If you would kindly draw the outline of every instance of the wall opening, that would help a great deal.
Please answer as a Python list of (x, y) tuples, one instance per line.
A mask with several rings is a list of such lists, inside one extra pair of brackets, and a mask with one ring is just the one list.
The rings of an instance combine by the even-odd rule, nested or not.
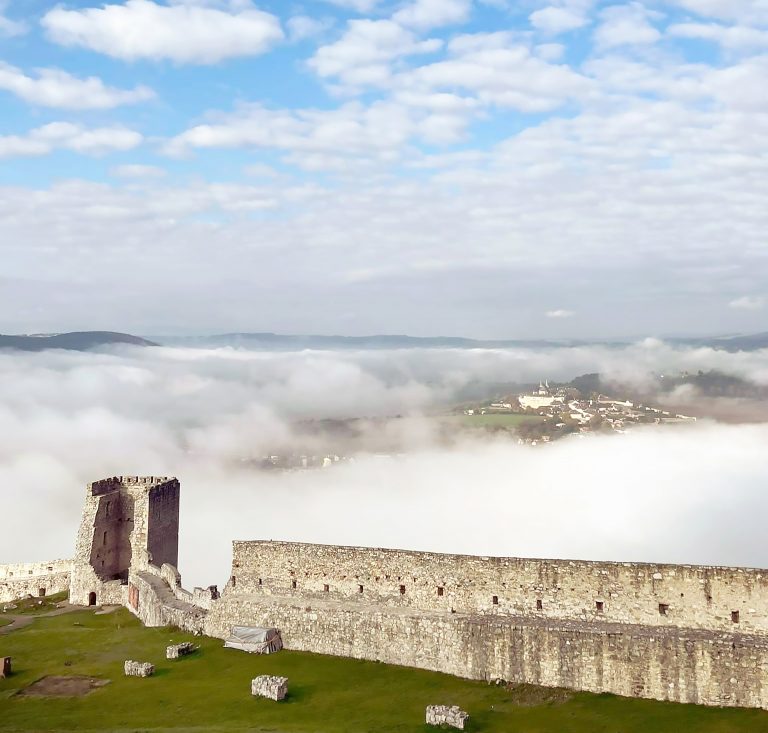
[(328, 584), (324, 584), (323, 589), (325, 593), (329, 592), (329, 586)]
[(444, 588), (439, 586), (438, 588), (437, 586), (437, 595), (439, 596), (443, 596), (444, 594)]
[(46, 588), (44, 587), (40, 587), (38, 590), (38, 597), (44, 597), (46, 594)]
[(262, 584), (262, 580), (260, 577), (258, 580), (258, 585), (261, 586)]
[(108, 534), (105, 530), (103, 533), (103, 545), (106, 546), (107, 542), (107, 534)]
[(358, 585), (358, 593), (362, 594), (364, 591), (364, 586), (362, 585)]
[(297, 589), (297, 582), (294, 578), (294, 580), (292, 580), (292, 589)]
[(603, 613), (604, 611), (604, 602), (602, 601), (596, 601), (595, 605), (597, 613)]
[(536, 604), (536, 610), (539, 611), (543, 610), (543, 602), (541, 599), (537, 599)]
[(231, 584), (232, 588), (235, 588), (236, 586), (236, 576), (232, 575), (234, 576), (231, 576)]
[(404, 595), (406, 591), (406, 589), (405, 585), (400, 585), (399, 587), (399, 591), (401, 595)]
[(94, 592), (90, 592), (88, 596), (88, 605), (91, 606), (95, 606), (96, 604), (96, 593)]
[(660, 603), (658, 607), (659, 613), (659, 614), (663, 616), (668, 616), (669, 606), (668, 604)]
[(499, 603), (499, 601), (498, 596), (494, 595), (493, 597), (492, 595), (492, 604), (494, 605), (498, 605)]
[(731, 612), (731, 619), (732, 623), (739, 623), (740, 612), (737, 610)]

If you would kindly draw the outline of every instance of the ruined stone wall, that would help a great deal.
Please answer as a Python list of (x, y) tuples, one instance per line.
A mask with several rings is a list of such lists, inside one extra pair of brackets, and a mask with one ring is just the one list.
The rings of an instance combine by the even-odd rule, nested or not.
[(768, 641), (763, 637), (738, 634), (669, 628), (537, 619), (497, 615), (476, 616), (419, 611), (403, 606), (384, 607), (371, 605), (230, 594), (215, 603), (205, 623), (205, 632), (223, 638), (234, 624), (280, 627), (286, 648), (379, 661), (428, 669), (475, 679), (502, 679), (514, 682), (698, 704), (768, 708)]
[(173, 478), (149, 476), (124, 476), (109, 478), (89, 484), (79, 532), (77, 537), (70, 592), (72, 603), (88, 606), (95, 592), (97, 604), (116, 602), (113, 598), (122, 597), (123, 593), (111, 585), (116, 581), (126, 585), (130, 571), (137, 572), (148, 567), (152, 556), (150, 544), (159, 556), (172, 558), (176, 563), (178, 539), (179, 482)]
[(338, 600), (350, 605), (367, 604), (441, 612), (586, 621), (597, 623), (630, 623), (666, 627), (687, 627), (726, 631), (748, 631), (768, 634), (768, 571), (736, 568), (481, 557), (393, 550), (257, 541), (234, 543), (231, 576), (225, 592), (260, 596), (281, 595), (311, 602), (319, 599)]
[(167, 563), (174, 566), (178, 566), (178, 545), (180, 494), (179, 481), (172, 479), (152, 488), (148, 495), (147, 524), (147, 547), (151, 561), (156, 567)]
[(0, 565), (0, 602), (9, 602), (30, 595), (36, 596), (45, 595), (50, 595), (68, 590), (70, 581), (71, 560), (59, 560), (45, 563), (24, 563)]

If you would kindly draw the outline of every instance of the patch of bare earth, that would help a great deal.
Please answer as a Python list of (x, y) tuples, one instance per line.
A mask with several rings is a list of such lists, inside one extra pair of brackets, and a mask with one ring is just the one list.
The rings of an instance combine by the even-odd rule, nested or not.
[(38, 680), (16, 694), (20, 696), (49, 697), (78, 697), (86, 695), (92, 691), (108, 684), (109, 680), (80, 676), (47, 676)]
[(560, 705), (570, 700), (573, 695), (572, 691), (561, 688), (551, 688), (539, 687), (523, 684), (515, 684), (509, 683), (507, 686), (513, 703), (522, 706)]

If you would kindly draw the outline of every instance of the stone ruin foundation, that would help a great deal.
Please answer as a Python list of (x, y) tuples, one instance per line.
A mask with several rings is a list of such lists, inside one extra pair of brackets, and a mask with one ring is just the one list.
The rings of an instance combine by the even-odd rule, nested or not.
[(469, 714), (461, 709), (457, 706), (449, 706), (435, 705), (426, 707), (426, 724), (435, 726), (446, 725), (463, 731), (469, 720)]
[(176, 645), (169, 645), (166, 649), (166, 658), (170, 660), (179, 658), (193, 653), (198, 648), (190, 642), (184, 642)]
[(266, 698), (277, 701), (283, 700), (286, 696), (288, 691), (288, 678), (268, 675), (262, 675), (252, 679), (251, 690), (252, 695)]
[(150, 663), (127, 660), (124, 664), (124, 670), (125, 676), (148, 677), (153, 676), (156, 667)]

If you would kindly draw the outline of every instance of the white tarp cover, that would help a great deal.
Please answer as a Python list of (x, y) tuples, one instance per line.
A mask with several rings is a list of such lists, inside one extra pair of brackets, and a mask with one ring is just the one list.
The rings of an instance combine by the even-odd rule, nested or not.
[(283, 648), (282, 640), (278, 628), (268, 628), (241, 626), (234, 626), (231, 631), (231, 635), (225, 642), (224, 647), (237, 649), (252, 653), (258, 653), (267, 654), (276, 652)]

